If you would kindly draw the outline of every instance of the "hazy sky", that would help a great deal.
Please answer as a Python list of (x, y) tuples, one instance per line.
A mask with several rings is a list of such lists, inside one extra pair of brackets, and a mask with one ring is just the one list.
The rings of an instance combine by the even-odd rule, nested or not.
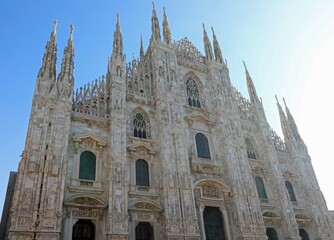
[[(276, 106), (275, 93), (280, 98), (284, 97), (297, 123), (302, 137), (307, 145), (319, 183), (330, 209), (334, 209), (333, 172), (334, 160), (332, 151), (334, 131), (334, 112), (332, 94), (334, 75), (334, 0), (283, 0), (279, 1), (251, 0), (230, 1), (222, 0), (193, 1), (187, 0), (156, 0), (155, 3), (161, 26), (163, 14), (162, 10), (165, 5), (173, 39), (178, 40), (187, 36), (203, 54), (203, 38), (202, 23), (204, 23), (212, 41), (210, 29), (213, 25), (224, 56), (227, 60), (232, 83), (248, 98), (242, 60), (246, 61), (248, 68), (256, 86), (258, 95), (262, 97), (268, 121), (275, 131), (281, 135), (278, 111)], [(24, 146), (31, 106), (31, 101), (36, 77), (41, 64), (44, 48), (52, 29), (54, 19), (58, 20), (57, 36), (58, 50), (58, 71), (60, 67), (63, 50), (68, 38), (70, 30), (69, 25), (74, 24), (75, 72), (75, 89), (107, 72), (107, 60), (111, 53), (117, 11), (120, 15), (127, 62), (139, 55), (140, 36), (142, 32), (145, 48), (147, 47), (151, 31), (152, 0), (106, 0), (90, 1), (86, 0), (50, 1), (1, 0), (0, 5), (0, 60), (2, 100), (0, 127), (1, 134), (0, 143), (0, 213), (1, 213), (10, 170), (16, 171)]]

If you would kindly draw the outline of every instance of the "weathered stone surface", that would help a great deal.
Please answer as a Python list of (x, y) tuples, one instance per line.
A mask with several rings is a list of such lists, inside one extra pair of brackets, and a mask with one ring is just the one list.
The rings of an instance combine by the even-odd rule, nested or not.
[[(215, 35), (213, 49), (204, 28), (205, 56), (186, 38), (175, 42), (171, 42), (171, 31), (165, 15), (163, 26), (163, 40), (161, 40), (159, 24), (154, 8), (152, 19), (152, 37), (146, 53), (141, 46), (140, 58), (127, 64), (123, 49), (123, 41), (118, 16), (114, 38), (113, 52), (108, 62), (108, 69), (106, 75), (78, 89), (73, 96), (73, 60), (74, 52), (72, 48), (73, 28), (63, 58), (62, 68), (57, 81), (55, 73), (56, 55), (55, 28), (51, 34), (43, 60), (43, 64), (37, 79), (25, 148), (19, 167), (12, 207), (10, 211), (9, 239), (72, 239), (73, 235), (84, 235), (88, 239), (94, 231), (95, 239), (136, 239), (135, 235), (142, 230), (156, 239), (178, 239), (199, 240), (214, 229), (214, 222), (222, 223), (218, 227), (227, 240), (240, 239), (267, 239), (268, 228), (274, 229), (279, 239), (300, 239), (299, 229), (304, 229), (311, 239), (334, 239), (333, 221), (319, 188), (307, 150), (288, 108), (284, 113), (278, 102), (285, 142), (269, 127), (262, 104), (257, 95), (253, 81), (246, 67), (246, 78), (250, 100), (243, 97), (231, 84), (228, 71)], [(217, 218), (213, 219), (207, 216), (208, 208)]]

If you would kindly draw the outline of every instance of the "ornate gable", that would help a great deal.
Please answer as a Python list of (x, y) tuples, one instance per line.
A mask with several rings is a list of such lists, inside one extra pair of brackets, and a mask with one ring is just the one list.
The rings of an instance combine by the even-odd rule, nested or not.
[(158, 212), (162, 211), (162, 209), (158, 204), (151, 202), (135, 202), (131, 204), (130, 203), (129, 210), (146, 211), (155, 212), (153, 211)]
[(76, 149), (80, 146), (90, 149), (100, 149), (106, 146), (106, 142), (100, 138), (95, 136), (91, 134), (86, 134), (82, 135), (78, 135), (73, 137), (73, 141), (75, 142)]
[(137, 144), (133, 146), (128, 148), (128, 150), (142, 156), (153, 154), (155, 154), (154, 150), (150, 147), (145, 144), (141, 143), (142, 144)]

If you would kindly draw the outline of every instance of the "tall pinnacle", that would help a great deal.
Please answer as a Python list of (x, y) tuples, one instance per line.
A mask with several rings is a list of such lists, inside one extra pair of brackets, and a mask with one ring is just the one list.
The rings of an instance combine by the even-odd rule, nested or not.
[(163, 27), (163, 32), (164, 42), (168, 44), (170, 44), (172, 40), (170, 27), (168, 21), (166, 13), (166, 9), (165, 7), (163, 8), (164, 12)]
[(160, 30), (159, 23), (156, 12), (155, 8), (154, 1), (152, 1), (153, 8), (152, 13), (151, 24), (152, 22), (152, 32), (151, 41), (154, 42), (160, 42), (161, 40)]
[(243, 62), (244, 66), (246, 75), (247, 85), (250, 98), (251, 102), (251, 103), (256, 105), (260, 103), (261, 103), (257, 95), (253, 80), (252, 79), (249, 73), (246, 65), (244, 61)]
[(113, 51), (112, 56), (116, 58), (119, 56), (119, 57), (123, 56), (123, 41), (122, 34), (120, 28), (120, 18), (118, 12), (117, 14), (117, 18), (116, 29), (114, 33), (113, 46)]
[(63, 57), (61, 67), (61, 71), (58, 77), (58, 81), (66, 81), (71, 84), (73, 84), (73, 79), (74, 59), (73, 40), (73, 33), (74, 29), (73, 25), (70, 25), (70, 35), (68, 41), (68, 43), (64, 50), (63, 55)]
[(277, 105), (279, 112), (280, 119), (282, 131), (284, 135), (286, 143), (290, 138), (290, 133), (288, 125), (287, 119), (283, 110), (276, 95), (275, 96), (277, 103)]
[(53, 30), (50, 35), (50, 38), (46, 45), (44, 54), (43, 56), (42, 65), (39, 71), (38, 76), (39, 77), (46, 77), (47, 80), (51, 79), (51, 81), (55, 81), (56, 79), (56, 71), (57, 51), (56, 36), (57, 20), (54, 20)]
[(140, 58), (143, 58), (145, 53), (144, 51), (143, 42), (142, 35), (141, 33), (140, 46)]
[(300, 135), (295, 121), (286, 103), (284, 97), (283, 100), (284, 103), (287, 116), (287, 120), (291, 131), (296, 140), (298, 140), (302, 142), (303, 142), (303, 141)]
[(212, 29), (213, 37), (213, 44), (215, 59), (217, 62), (224, 63), (222, 55), (221, 49), (215, 34), (213, 27), (210, 29)]
[(204, 22), (202, 25), (203, 25), (204, 42), (205, 53), (206, 55), (206, 59), (211, 62), (213, 59), (213, 53), (211, 44), (206, 31), (205, 28)]

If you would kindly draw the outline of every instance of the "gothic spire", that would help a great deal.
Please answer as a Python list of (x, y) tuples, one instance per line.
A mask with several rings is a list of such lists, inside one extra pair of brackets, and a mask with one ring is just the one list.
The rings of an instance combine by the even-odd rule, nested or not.
[(211, 62), (213, 59), (212, 47), (206, 31), (205, 28), (205, 26), (203, 22), (203, 27), (204, 41), (204, 45), (206, 57), (207, 60)]
[(221, 49), (215, 34), (213, 27), (210, 29), (212, 29), (213, 37), (213, 43), (214, 51), (215, 59), (217, 62), (224, 63), (222, 55)]
[(142, 59), (143, 58), (145, 53), (144, 51), (143, 42), (142, 35), (141, 33), (140, 46), (140, 58)]
[(56, 33), (57, 24), (57, 20), (54, 20), (53, 30), (50, 35), (50, 38), (46, 45), (44, 55), (43, 54), (42, 66), (39, 71), (38, 76), (39, 77), (46, 77), (46, 79), (54, 81), (56, 80), (56, 70), (57, 54)]
[(244, 61), (243, 62), (245, 69), (247, 84), (249, 94), (250, 98), (252, 104), (256, 105), (260, 103), (261, 105), (261, 103), (257, 95), (254, 83), (249, 73), (246, 65)]
[(113, 46), (113, 51), (112, 56), (116, 58), (119, 57), (123, 56), (123, 41), (122, 34), (120, 28), (120, 18), (118, 12), (117, 14), (117, 18), (116, 29), (114, 33)]
[(172, 40), (170, 27), (168, 21), (166, 13), (166, 9), (164, 6), (163, 11), (164, 11), (163, 28), (163, 32), (164, 42), (168, 44), (170, 44)]
[(152, 26), (152, 32), (151, 41), (154, 42), (160, 42), (161, 40), (160, 29), (159, 24), (159, 20), (158, 20), (155, 8), (154, 1), (152, 1), (153, 8), (152, 13), (152, 20), (151, 18)]
[(74, 28), (73, 25), (70, 25), (70, 34), (67, 45), (64, 50), (63, 55), (61, 67), (61, 71), (58, 77), (58, 81), (64, 81), (65, 79), (70, 83), (72, 84), (73, 82), (73, 77), (74, 61), (73, 38), (73, 32)]
[(287, 117), (287, 121), (290, 128), (291, 133), (292, 133), (296, 140), (303, 142), (303, 141), (299, 133), (297, 126), (293, 117), (286, 103), (284, 97), (283, 100), (285, 107)]
[(279, 113), (281, 126), (283, 134), (284, 134), (285, 139), (286, 143), (290, 138), (290, 133), (286, 116), (282, 108), (276, 95), (275, 96), (277, 103), (277, 105)]

